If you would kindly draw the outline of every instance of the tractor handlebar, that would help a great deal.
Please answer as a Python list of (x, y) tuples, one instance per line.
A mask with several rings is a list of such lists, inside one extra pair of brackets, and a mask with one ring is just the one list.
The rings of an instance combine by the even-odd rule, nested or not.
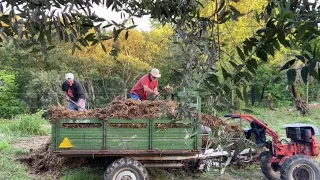
[(228, 115), (224, 115), (224, 117), (229, 117), (233, 119), (242, 118), (242, 119), (247, 121), (251, 123), (253, 121), (259, 125), (265, 128), (266, 128), (267, 132), (267, 134), (268, 134), (272, 137), (274, 141), (278, 141), (279, 137), (279, 136), (274, 130), (267, 126), (268, 125), (264, 123), (258, 119), (253, 116), (249, 114), (226, 114)]
[(224, 117), (231, 117), (233, 119), (240, 118), (240, 115), (226, 114), (228, 115), (224, 115)]

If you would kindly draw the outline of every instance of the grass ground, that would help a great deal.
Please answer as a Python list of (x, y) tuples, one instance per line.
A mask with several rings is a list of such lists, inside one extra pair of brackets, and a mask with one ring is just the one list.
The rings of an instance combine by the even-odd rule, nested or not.
[[(55, 177), (34, 175), (29, 174), (27, 167), (15, 159), (29, 152), (21, 142), (25, 141), (21, 138), (28, 139), (32, 137), (35, 139), (39, 139), (50, 132), (49, 125), (45, 120), (41, 119), (41, 115), (38, 114), (34, 115), (27, 115), (18, 117), (12, 120), (0, 120), (0, 180), (5, 179), (21, 180), (34, 179), (53, 179)], [(219, 173), (212, 170), (212, 171), (206, 173), (190, 174), (178, 169), (172, 169), (168, 170), (162, 169), (148, 169), (151, 180), (176, 180), (180, 179), (189, 180), (197, 179), (202, 180), (216, 179), (227, 180), (239, 180), (250, 179), (254, 180), (265, 179), (260, 170), (259, 164), (254, 164), (240, 169), (236, 167), (230, 166), (228, 167), (223, 175), (219, 175)], [(313, 124), (320, 128), (320, 115), (318, 112), (318, 107), (313, 107), (312, 110), (311, 115), (307, 117), (300, 117), (298, 112), (289, 112), (285, 109), (281, 109), (276, 111), (272, 111), (261, 109), (253, 109), (254, 115), (265, 122), (276, 131), (284, 138), (285, 136), (285, 130), (281, 128), (283, 124), (295, 123), (296, 122)], [(64, 169), (62, 179), (65, 180), (91, 180), (101, 179), (104, 172), (104, 168), (99, 166), (95, 167), (84, 167), (73, 169)], [(249, 127), (248, 123), (243, 122), (243, 126)], [(237, 122), (233, 119), (233, 123), (239, 123), (239, 121)], [(31, 144), (38, 144), (36, 143), (28, 143)]]

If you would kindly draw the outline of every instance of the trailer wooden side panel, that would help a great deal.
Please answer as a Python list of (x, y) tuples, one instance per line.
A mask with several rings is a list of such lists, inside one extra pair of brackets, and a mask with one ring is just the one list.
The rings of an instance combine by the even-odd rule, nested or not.
[(77, 118), (75, 119), (61, 119), (57, 120), (52, 123), (52, 150), (56, 152), (65, 152), (70, 151), (69, 155), (73, 153), (78, 154), (84, 153), (85, 151), (96, 152), (95, 154), (109, 154), (105, 151), (113, 152), (120, 151), (139, 151), (143, 152), (156, 151), (192, 151), (201, 149), (201, 134), (196, 133), (199, 129), (197, 124), (196, 126), (194, 122), (186, 123), (179, 122), (174, 124), (171, 119), (136, 119), (132, 120), (111, 118), (106, 121), (96, 118)]

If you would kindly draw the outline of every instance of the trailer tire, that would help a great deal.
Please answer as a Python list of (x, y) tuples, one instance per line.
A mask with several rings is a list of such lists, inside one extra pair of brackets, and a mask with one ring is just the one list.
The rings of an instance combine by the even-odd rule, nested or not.
[(280, 169), (278, 164), (272, 163), (269, 161), (272, 157), (273, 156), (268, 153), (264, 153), (266, 154), (261, 154), (260, 165), (261, 169), (263, 173), (268, 179), (273, 180), (279, 180), (280, 178)]
[(296, 155), (289, 158), (285, 161), (281, 167), (281, 180), (319, 180), (320, 178), (320, 171), (319, 164), (311, 158), (307, 156), (303, 155)]
[(122, 158), (115, 161), (111, 164), (108, 167), (104, 175), (104, 180), (120, 180), (125, 177), (128, 179), (135, 180), (149, 180), (148, 175), (148, 173), (146, 169), (141, 163), (136, 160), (132, 158)]

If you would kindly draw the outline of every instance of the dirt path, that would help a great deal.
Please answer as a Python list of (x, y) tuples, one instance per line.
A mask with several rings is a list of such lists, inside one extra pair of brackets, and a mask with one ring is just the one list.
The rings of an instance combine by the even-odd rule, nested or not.
[(29, 151), (32, 151), (39, 148), (45, 144), (47, 144), (46, 143), (50, 137), (49, 135), (45, 136), (37, 136), (31, 137), (19, 138), (18, 140), (14, 141), (12, 145), (16, 148), (20, 148), (25, 149)]

